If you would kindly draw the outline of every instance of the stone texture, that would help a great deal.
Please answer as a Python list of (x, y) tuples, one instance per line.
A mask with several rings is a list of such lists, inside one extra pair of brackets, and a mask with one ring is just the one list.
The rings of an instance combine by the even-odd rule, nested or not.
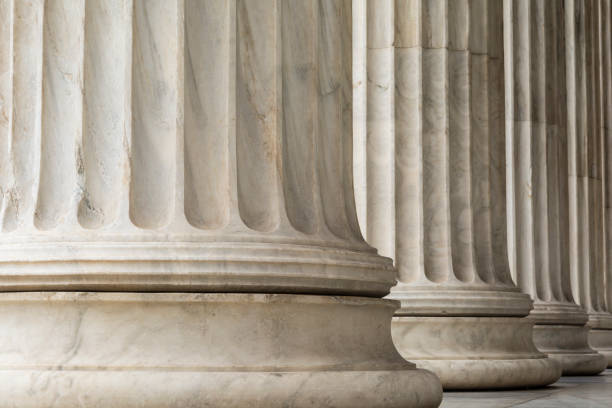
[[(605, 286), (606, 309), (608, 313), (612, 313), (612, 188), (612, 68), (612, 5), (610, 0), (603, 0), (600, 7), (601, 17), (601, 24), (600, 28), (602, 53), (601, 60), (602, 101), (603, 115), (602, 125), (604, 151), (603, 172), (604, 191), (605, 243), (604, 251), (605, 273)], [(606, 328), (596, 329), (592, 331), (590, 336), (591, 344), (608, 357), (608, 367), (612, 367), (612, 327), (609, 323)]]
[(352, 138), (352, 1), (295, 0), (73, 1), (16, 0), (0, 2), (0, 293), (0, 318), (5, 329), (0, 337), (1, 406), (107, 406), (347, 407), (438, 406), (442, 394), (436, 377), (404, 361), (393, 347), (389, 325), (395, 304), (381, 299), (397, 281), (391, 260), (378, 255), (361, 237), (353, 195)]
[(508, 175), (509, 258), (513, 276), (520, 288), (534, 300), (534, 307), (529, 316), (535, 322), (534, 341), (537, 348), (562, 364), (564, 375), (593, 375), (605, 370), (605, 357), (589, 348), (588, 341), (587, 315), (574, 301), (571, 291), (568, 216), (568, 160), (565, 49), (565, 9), (563, 0), (522, 1), (506, 1), (505, 51), (506, 61), (506, 120)]
[[(600, 29), (602, 21), (609, 21), (609, 17), (602, 18), (602, 3), (577, 0), (566, 1), (566, 31), (568, 72), (568, 119), (570, 239), (570, 266), (573, 296), (588, 314), (588, 324), (592, 329), (601, 330), (612, 329), (612, 315), (606, 310), (606, 252), (604, 221), (604, 173), (603, 164), (605, 143), (604, 138), (604, 101), (610, 100), (602, 92), (605, 77), (602, 62), (602, 37)], [(601, 342), (595, 342), (590, 338), (593, 348), (604, 351)], [(609, 16), (609, 5), (605, 14)]]
[[(560, 376), (560, 366), (535, 349), (531, 337), (531, 323), (524, 320), (532, 306), (532, 301), (513, 284), (508, 265), (506, 226), (504, 104), (503, 1), (476, 1), (408, 0), (395, 3), (395, 96), (394, 101), (395, 149), (394, 169), (390, 170), (380, 149), (368, 144), (367, 157), (367, 189), (374, 183), (384, 185), (391, 179), (395, 181), (394, 191), (377, 188), (376, 193), (358, 197), (358, 205), (367, 207), (366, 240), (396, 260), (400, 281), (390, 296), (402, 302), (393, 324), (393, 339), (404, 357), (436, 372), (446, 388), (496, 388), (543, 385), (553, 382)], [(388, 126), (368, 122), (369, 139), (384, 140)], [(367, 68), (376, 72), (387, 66), (386, 57), (373, 53)], [(499, 336), (499, 327), (517, 331), (517, 337)]]
[[(21, 407), (61, 406), (66, 407), (144, 407), (202, 407), (283, 407), (287, 406), (356, 407), (436, 407), (440, 401), (438, 381), (433, 374), (419, 371), (399, 357), (389, 336), (391, 316), (397, 305), (392, 301), (351, 297), (256, 294), (75, 293), (29, 293), (0, 295), (0, 321), (5, 329), (0, 336), (2, 355), (2, 406)], [(36, 365), (32, 367), (32, 356), (36, 356)]]

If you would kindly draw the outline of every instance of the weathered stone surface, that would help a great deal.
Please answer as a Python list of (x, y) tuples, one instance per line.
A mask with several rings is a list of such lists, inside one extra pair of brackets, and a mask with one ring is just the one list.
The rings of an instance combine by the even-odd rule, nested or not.
[[(393, 100), (376, 100), (376, 112), (395, 111), (394, 117), (368, 115), (367, 189), (376, 192), (358, 197), (358, 206), (367, 212), (365, 230), (368, 241), (385, 255), (394, 257), (400, 280), (390, 296), (403, 304), (394, 319), (393, 334), (399, 350), (407, 359), (435, 371), (446, 388), (495, 388), (542, 385), (553, 382), (561, 375), (558, 365), (536, 350), (531, 339), (531, 322), (523, 320), (532, 307), (531, 299), (513, 284), (507, 255), (504, 102), (503, 1), (434, 1), (408, 0), (395, 2), (395, 92)], [(379, 74), (388, 64), (386, 54), (371, 52), (368, 58), (368, 70)], [(523, 334), (519, 343), (514, 345), (512, 337), (501, 338), (493, 331), (505, 325)], [(387, 137), (391, 124), (381, 125), (381, 118), (394, 123), (395, 137)], [(395, 145), (383, 150), (369, 140)], [(395, 152), (392, 166), (385, 159)], [(368, 29), (380, 29), (385, 26), (377, 23)], [(394, 180), (394, 188), (387, 188), (389, 180)]]
[(534, 341), (538, 348), (562, 364), (564, 375), (593, 375), (605, 370), (605, 358), (591, 349), (588, 344), (587, 315), (575, 302), (572, 294), (570, 272), (570, 234), (567, 221), (569, 217), (568, 166), (567, 96), (565, 8), (563, 0), (506, 2), (507, 27), (505, 32), (506, 52), (506, 128), (507, 132), (509, 249), (511, 270), (518, 286), (534, 300), (534, 307), (529, 316), (535, 324)]
[(0, 318), (3, 328), (0, 338), (0, 406), (183, 407), (193, 406), (236, 407), (437, 407), (442, 389), (434, 375), (404, 361), (393, 347), (390, 326), (395, 303), (381, 299), (397, 281), (391, 260), (378, 255), (361, 237), (354, 201), (352, 155), (352, 0), (228, 0), (134, 1), (0, 0)]

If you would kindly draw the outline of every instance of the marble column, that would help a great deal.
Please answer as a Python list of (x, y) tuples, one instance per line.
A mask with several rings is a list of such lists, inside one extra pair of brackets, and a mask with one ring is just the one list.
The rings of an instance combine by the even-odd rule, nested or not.
[[(608, 313), (612, 313), (612, 5), (610, 0), (602, 0), (600, 8), (601, 14), (600, 22), (601, 44), (601, 59), (602, 121), (603, 147), (604, 145), (603, 160), (604, 204), (604, 223), (605, 245), (604, 249), (605, 271), (605, 306)], [(612, 326), (608, 318), (605, 325), (593, 328), (590, 333), (591, 344), (607, 357), (608, 367), (612, 368)]]
[(569, 196), (570, 270), (573, 296), (588, 314), (589, 342), (591, 346), (605, 355), (607, 354), (601, 345), (606, 343), (604, 339), (599, 338), (599, 334), (605, 333), (604, 329), (612, 327), (612, 317), (605, 309), (604, 240), (603, 168), (602, 95), (602, 72), (600, 20), (601, 16), (601, 1), (566, 0), (566, 39), (569, 175)]
[(565, 9), (563, 0), (507, 0), (505, 4), (507, 21), (505, 28), (506, 86), (506, 107), (507, 160), (509, 164), (508, 185), (509, 254), (511, 270), (518, 286), (534, 300), (534, 307), (529, 316), (534, 322), (534, 341), (539, 350), (547, 354), (562, 365), (564, 375), (593, 375), (603, 371), (606, 365), (606, 358), (589, 347), (588, 340), (587, 313), (574, 302), (571, 290), (569, 261), (568, 197), (568, 176), (565, 29)]
[(352, 170), (351, 0), (83, 0), (0, 0), (0, 387), (0, 407), (178, 407), (436, 407), (441, 401), (441, 387), (434, 375), (403, 360), (392, 344), (390, 324), (398, 302), (382, 299), (397, 281), (391, 260), (378, 255), (361, 237), (354, 204)]
[[(380, 152), (368, 144), (368, 190), (373, 182), (393, 179), (396, 185), (382, 196), (370, 194), (358, 198), (358, 204), (367, 206), (367, 239), (373, 245), (394, 256), (400, 281), (390, 296), (402, 302), (392, 327), (395, 344), (405, 358), (435, 372), (447, 389), (480, 389), (545, 385), (554, 382), (561, 374), (560, 366), (535, 348), (532, 339), (532, 322), (524, 318), (532, 308), (532, 301), (513, 284), (508, 264), (506, 226), (503, 24), (503, 4), (501, 0), (454, 1), (433, 0), (395, 1), (395, 138), (386, 139), (394, 143), (395, 165), (391, 171), (380, 158)], [(371, 123), (369, 133), (385, 128)]]

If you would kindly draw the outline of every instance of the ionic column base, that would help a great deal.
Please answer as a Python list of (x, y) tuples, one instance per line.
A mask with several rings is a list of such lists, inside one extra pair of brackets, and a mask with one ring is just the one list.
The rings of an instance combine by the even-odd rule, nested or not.
[(398, 304), (387, 300), (353, 297), (247, 294), (111, 293), (0, 293), (0, 407), (38, 408), (42, 406), (81, 407), (203, 407), (326, 407), (438, 407), (442, 397), (440, 384), (432, 373), (416, 369), (400, 357), (393, 345), (390, 334), (391, 317)]
[(397, 348), (405, 358), (416, 363), (418, 367), (433, 371), (440, 379), (445, 389), (494, 389), (544, 386), (552, 383), (559, 379), (561, 372), (560, 365), (535, 348), (532, 338), (532, 323), (525, 318), (513, 317), (412, 317), (402, 316), (393, 318), (392, 335)]
[(534, 343), (539, 350), (558, 362), (562, 366), (562, 370), (563, 375), (595, 375), (606, 369), (607, 362), (605, 357), (591, 348), (588, 343), (588, 335), (589, 329), (587, 326), (567, 325), (545, 325), (535, 324), (533, 334)]
[(588, 338), (590, 346), (601, 354), (605, 356), (607, 360), (607, 367), (612, 369), (612, 329), (590, 329)]

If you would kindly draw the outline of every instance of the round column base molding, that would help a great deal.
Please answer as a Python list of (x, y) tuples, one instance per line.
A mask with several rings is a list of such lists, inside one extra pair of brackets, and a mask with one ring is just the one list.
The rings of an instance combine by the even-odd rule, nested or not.
[(354, 297), (248, 294), (126, 293), (25, 293), (0, 293), (0, 384), (0, 408), (17, 406), (24, 408), (47, 406), (103, 408), (111, 406), (132, 407), (263, 407), (267, 408), (328, 406), (341, 407), (438, 407), (442, 397), (440, 383), (432, 373), (419, 369), (401, 358), (391, 340), (391, 318), (398, 304), (388, 300)]
[(588, 343), (588, 336), (589, 328), (585, 326), (559, 325), (545, 325), (535, 324), (533, 331), (534, 343), (539, 350), (558, 362), (562, 365), (563, 375), (595, 375), (605, 370), (607, 363), (606, 357), (592, 349)]
[(448, 390), (475, 390), (535, 387), (551, 384), (561, 377), (561, 366), (556, 362), (537, 350), (532, 339), (532, 322), (525, 318), (511, 317), (413, 317), (397, 316), (393, 318), (392, 332), (394, 341), (399, 351), (406, 359), (416, 363), (418, 367), (433, 371), (440, 379), (444, 388)]
[(593, 329), (601, 329), (612, 330), (612, 314), (607, 312), (592, 312), (588, 314), (588, 325)]
[(521, 316), (527, 316), (533, 307), (533, 303), (529, 295), (522, 293), (514, 286), (502, 286), (493, 288), (475, 285), (458, 285), (450, 288), (431, 285), (404, 285), (400, 283), (398, 286), (394, 287), (388, 297), (401, 302), (401, 308), (396, 312), (396, 316), (510, 316), (514, 317)]
[(533, 320), (535, 324), (550, 325), (561, 325), (584, 326), (588, 320), (588, 316), (584, 310), (574, 303), (566, 302), (544, 302), (536, 301), (534, 304), (534, 309), (530, 312), (529, 317)]
[(590, 329), (588, 337), (590, 346), (597, 351), (606, 357), (607, 361), (607, 367), (612, 369), (612, 330), (602, 329)]
[(290, 243), (276, 242), (228, 242), (213, 236), (207, 241), (193, 237), (194, 241), (158, 241), (138, 242), (127, 241), (97, 242), (66, 241), (58, 242), (0, 243), (0, 292), (31, 291), (80, 292), (143, 292), (250, 293), (340, 295), (379, 297), (387, 295), (396, 281), (396, 273), (390, 259), (377, 255), (374, 250), (363, 245), (352, 248), (335, 247), (331, 242), (323, 240)]

